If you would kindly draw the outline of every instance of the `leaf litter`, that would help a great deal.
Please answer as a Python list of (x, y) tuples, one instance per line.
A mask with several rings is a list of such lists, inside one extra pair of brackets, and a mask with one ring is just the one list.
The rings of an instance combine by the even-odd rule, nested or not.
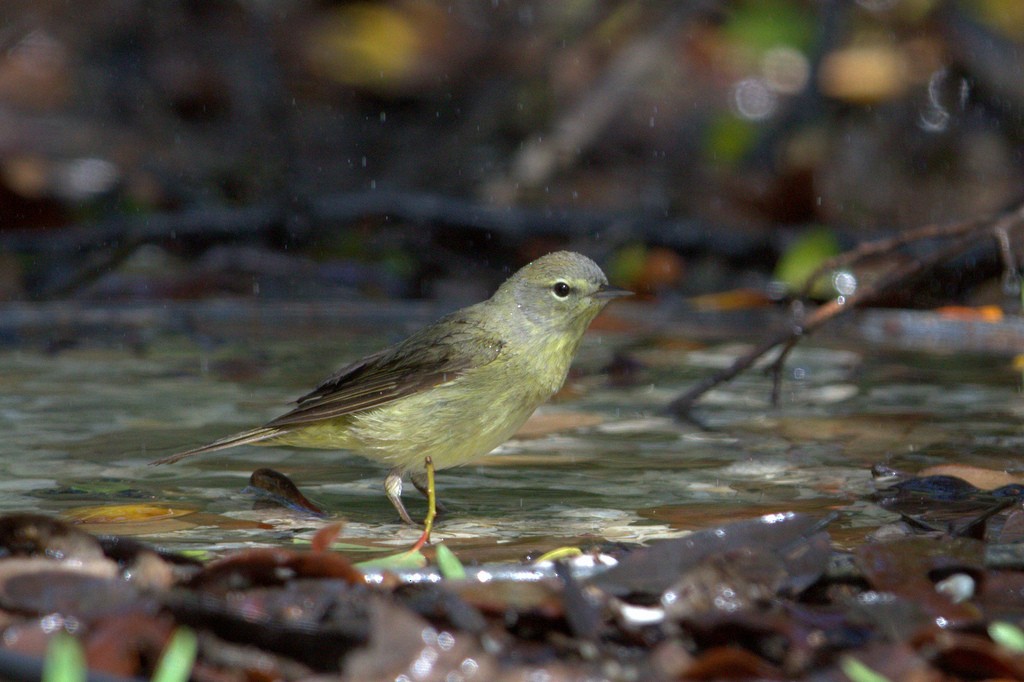
[(837, 547), (828, 528), (841, 513), (782, 512), (733, 521), (642, 546), (607, 543), (557, 551), (540, 563), (465, 564), (445, 545), (425, 547), (416, 566), (403, 567), (403, 561), (358, 566), (331, 548), (340, 526), (325, 526), (307, 549), (264, 548), (234, 551), (204, 563), (124, 538), (91, 535), (78, 526), (40, 514), (0, 516), (0, 671), (16, 660), (41, 669), (48, 643), (60, 634), (75, 637), (90, 671), (123, 677), (152, 677), (162, 653), (179, 633), (196, 633), (192, 680), (336, 679), (347, 680), (571, 680), (801, 679), (836, 680), (1023, 678), (1024, 549), (1000, 541), (1009, 523), (1022, 512), (1019, 486), (986, 490), (945, 474), (914, 478), (876, 466), (877, 490), (869, 498), (901, 518), (850, 551)]

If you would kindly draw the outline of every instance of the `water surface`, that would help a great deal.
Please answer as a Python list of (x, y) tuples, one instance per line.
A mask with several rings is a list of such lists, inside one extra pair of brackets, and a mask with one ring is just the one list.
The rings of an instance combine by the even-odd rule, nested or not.
[[(1006, 357), (897, 354), (803, 344), (788, 363), (781, 407), (769, 405), (770, 378), (754, 371), (709, 394), (695, 411), (696, 423), (676, 421), (662, 411), (673, 396), (747, 347), (732, 341), (692, 343), (651, 327), (634, 331), (596, 332), (589, 335), (567, 388), (541, 414), (562, 423), (514, 441), (474, 464), (438, 474), (439, 494), (450, 508), (436, 534), (471, 560), (518, 559), (561, 545), (668, 537), (725, 520), (781, 510), (845, 511), (834, 531), (851, 542), (891, 516), (859, 499), (873, 489), (868, 468), (878, 462), (913, 471), (948, 461), (1019, 472), (1024, 408), (1018, 381)], [(244, 324), (211, 330), (170, 329), (128, 338), (91, 337), (68, 344), (41, 343), (37, 338), (0, 348), (0, 425), (0, 512), (35, 510), (91, 520), (90, 530), (133, 534), (169, 548), (218, 550), (246, 545), (289, 545), (310, 535), (326, 521), (279, 507), (261, 508), (244, 488), (253, 469), (268, 466), (288, 474), (305, 493), (345, 523), (342, 538), (354, 551), (391, 551), (416, 539), (418, 530), (402, 526), (381, 491), (386, 468), (347, 453), (247, 446), (162, 467), (147, 466), (151, 460), (258, 424), (288, 409), (288, 403), (345, 362), (394, 341), (422, 321), (398, 308), (387, 324), (349, 324), (340, 316), (335, 326), (283, 327), (270, 334), (248, 334)], [(141, 521), (86, 513), (90, 508), (142, 504), (173, 510)], [(615, 356), (630, 358), (630, 372), (610, 375), (603, 371)], [(425, 505), (410, 485), (405, 496), (411, 514), (421, 516)]]

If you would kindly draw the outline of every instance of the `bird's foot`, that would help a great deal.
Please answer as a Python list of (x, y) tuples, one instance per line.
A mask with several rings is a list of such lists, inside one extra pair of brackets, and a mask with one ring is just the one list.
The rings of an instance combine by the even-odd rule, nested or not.
[(401, 495), (403, 486), (401, 469), (395, 468), (390, 471), (386, 477), (384, 485), (385, 491), (388, 499), (398, 513), (404, 523), (411, 525), (418, 525), (412, 519), (408, 513), (401, 499)]

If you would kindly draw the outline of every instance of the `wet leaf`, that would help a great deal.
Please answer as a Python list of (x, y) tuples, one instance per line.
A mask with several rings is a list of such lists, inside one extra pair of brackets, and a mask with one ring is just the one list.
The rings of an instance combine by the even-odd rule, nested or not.
[(933, 475), (902, 480), (869, 496), (870, 500), (883, 508), (898, 513), (919, 530), (940, 532), (955, 536), (983, 538), (990, 518), (1024, 498), (1024, 487), (1020, 484), (1011, 484), (990, 491), (977, 488), (964, 480), (953, 476)]
[(534, 582), (518, 582), (506, 580), (487, 583), (468, 581), (450, 585), (449, 589), (468, 603), (486, 614), (500, 615), (511, 614), (530, 614), (546, 620), (561, 619), (564, 613), (560, 585), (552, 579)]
[(93, 617), (117, 611), (135, 602), (139, 596), (137, 590), (126, 582), (116, 579), (116, 567), (113, 562), (78, 565), (74, 562), (57, 562), (41, 559), (13, 559), (0, 562), (0, 604), (6, 609), (41, 615), (51, 613)]
[(985, 490), (990, 490), (1013, 484), (1024, 484), (1024, 478), (1013, 475), (1003, 470), (996, 470), (964, 464), (948, 463), (925, 468), (917, 474), (922, 477), (931, 476), (953, 476), (964, 480), (972, 485)]
[(85, 682), (88, 671), (83, 650), (77, 639), (63, 632), (59, 632), (50, 639), (44, 663), (43, 682)]
[(173, 518), (192, 514), (196, 510), (169, 507), (147, 504), (136, 504), (132, 505), (109, 505), (94, 507), (80, 507), (66, 511), (64, 516), (73, 522), (85, 524), (106, 524), (146, 522), (159, 519)]
[(994, 643), (987, 638), (972, 634), (955, 632), (947, 629), (930, 631), (917, 638), (915, 643), (919, 648), (930, 651), (932, 664), (952, 676), (974, 679), (1024, 679), (1024, 657)]
[(470, 633), (481, 634), (487, 629), (488, 623), (480, 611), (463, 600), (449, 588), (450, 583), (419, 583), (399, 586), (394, 593), (401, 603), (433, 623), (446, 622), (459, 629)]
[(455, 679), (482, 680), (496, 679), (498, 675), (498, 664), (491, 655), (482, 650), (475, 637), (464, 633), (438, 629), (416, 614), (387, 600), (378, 599), (373, 601), (369, 614), (370, 630), (369, 645), (350, 655), (345, 661), (343, 678), (350, 680), (386, 680), (409, 679), (442, 682)]
[(246, 587), (280, 585), (297, 578), (337, 578), (352, 584), (361, 584), (365, 582), (364, 576), (345, 558), (338, 554), (330, 552), (299, 552), (277, 548), (261, 548), (237, 552), (207, 564), (188, 584), (191, 588), (217, 591), (238, 590)]
[(322, 518), (327, 516), (326, 512), (318, 505), (306, 498), (290, 478), (275, 470), (268, 468), (261, 468), (256, 470), (251, 474), (248, 485), (243, 491), (257, 495), (260, 499), (256, 506), (280, 506), (285, 508), (307, 513)]
[(677, 619), (690, 619), (717, 612), (729, 614), (753, 609), (770, 602), (786, 579), (786, 571), (781, 561), (771, 552), (749, 547), (743, 547), (709, 555), (679, 577), (678, 581), (662, 594), (661, 601), (667, 616)]
[(211, 632), (226, 640), (264, 649), (291, 657), (318, 670), (337, 670), (341, 657), (353, 649), (366, 643), (368, 635), (367, 616), (374, 595), (361, 586), (353, 586), (341, 580), (292, 579), (285, 584), (276, 586), (218, 591), (175, 589), (161, 596), (161, 602), (180, 624)]
[(457, 557), (448, 547), (443, 544), (438, 544), (435, 548), (437, 565), (443, 577), (449, 580), (462, 580), (466, 578), (466, 572), (464, 567)]
[(985, 491), (958, 477), (943, 475), (931, 475), (906, 479), (872, 494), (870, 498), (883, 506), (897, 505), (904, 499), (910, 499), (940, 502), (963, 501), (977, 499), (989, 501), (1007, 497), (1024, 497), (1024, 485), (1016, 484), (1007, 485), (991, 491)]
[(863, 575), (875, 590), (893, 593), (917, 605), (933, 617), (952, 627), (976, 622), (980, 616), (979, 608), (969, 603), (954, 604), (947, 596), (936, 591), (931, 576), (937, 574), (947, 575), (957, 571), (977, 574), (983, 567), (984, 543), (966, 538), (946, 538), (939, 540), (923, 537), (919, 537), (862, 546), (854, 549), (855, 560)]
[(57, 519), (37, 514), (14, 514), (0, 517), (0, 557), (13, 556), (43, 556), (53, 559), (74, 559), (85, 562), (103, 559), (103, 551), (99, 543), (93, 536)]
[(665, 541), (632, 552), (615, 567), (593, 578), (590, 583), (617, 596), (632, 594), (660, 595), (678, 580), (679, 576), (691, 569), (706, 557), (748, 547), (756, 547), (775, 554), (789, 569), (789, 587), (796, 592), (814, 582), (824, 570), (830, 550), (828, 535), (817, 530), (820, 520), (800, 514), (784, 513), (771, 515), (696, 532), (683, 538)]
[(101, 517), (86, 522), (74, 524), (98, 534), (114, 534), (122, 536), (149, 535), (164, 534), (193, 528), (199, 526), (208, 526), (226, 530), (235, 529), (269, 529), (274, 527), (264, 522), (233, 518), (218, 514), (203, 512), (190, 512), (186, 510), (175, 510), (167, 515), (135, 521), (125, 519), (108, 522), (103, 521)]
[(87, 526), (90, 531), (98, 533), (137, 534), (163, 533), (193, 527), (195, 523), (183, 521), (182, 517), (194, 515), (196, 510), (149, 504), (130, 504), (128, 505), (110, 505), (81, 507), (67, 510), (62, 514), (68, 521), (76, 525)]
[(336, 539), (342, 527), (341, 523), (335, 523), (325, 526), (316, 532), (311, 541), (311, 550), (315, 552), (328, 551)]
[(781, 680), (786, 678), (782, 671), (757, 655), (736, 646), (722, 646), (709, 649), (698, 656), (685, 671), (686, 679), (709, 680), (732, 679), (758, 679)]

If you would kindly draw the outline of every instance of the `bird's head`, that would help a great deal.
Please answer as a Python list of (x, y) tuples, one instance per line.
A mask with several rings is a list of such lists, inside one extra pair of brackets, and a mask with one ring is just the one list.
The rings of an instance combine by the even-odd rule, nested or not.
[(495, 299), (514, 301), (524, 316), (535, 326), (548, 331), (582, 335), (589, 324), (612, 299), (633, 294), (626, 290), (610, 286), (606, 276), (597, 264), (588, 257), (572, 252), (560, 251), (548, 254), (526, 265), (504, 282), (495, 295)]

